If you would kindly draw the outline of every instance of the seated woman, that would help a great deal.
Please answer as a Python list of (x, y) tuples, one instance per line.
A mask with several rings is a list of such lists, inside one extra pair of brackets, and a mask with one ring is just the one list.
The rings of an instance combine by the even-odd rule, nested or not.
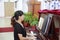
[(26, 38), (26, 31), (22, 23), (22, 22), (24, 19), (24, 13), (21, 11), (16, 11), (14, 15), (11, 19), (11, 23), (14, 28), (14, 40), (29, 40), (29, 38)]

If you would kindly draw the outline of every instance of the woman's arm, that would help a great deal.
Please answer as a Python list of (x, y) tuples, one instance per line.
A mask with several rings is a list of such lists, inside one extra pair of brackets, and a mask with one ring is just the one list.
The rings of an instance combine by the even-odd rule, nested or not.
[(18, 34), (19, 39), (22, 40), (30, 40), (27, 38), (22, 36), (22, 34)]
[(20, 40), (32, 40), (37, 38), (33, 36), (31, 37), (23, 37), (22, 34), (18, 34)]

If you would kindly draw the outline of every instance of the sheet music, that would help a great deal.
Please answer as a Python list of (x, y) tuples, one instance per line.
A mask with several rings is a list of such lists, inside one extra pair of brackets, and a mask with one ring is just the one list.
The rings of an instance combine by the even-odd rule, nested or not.
[(38, 25), (39, 30), (40, 29), (42, 29), (43, 21), (44, 23), (44, 18), (40, 17)]

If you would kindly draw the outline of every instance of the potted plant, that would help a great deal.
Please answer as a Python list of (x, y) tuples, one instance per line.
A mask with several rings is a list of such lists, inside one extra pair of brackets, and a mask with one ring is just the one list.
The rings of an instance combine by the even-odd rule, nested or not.
[(24, 22), (25, 23), (23, 23), (25, 27), (28, 27), (29, 25), (29, 21), (32, 16), (32, 13), (30, 12), (23, 14), (25, 15)]
[(35, 30), (35, 28), (38, 23), (38, 16), (36, 14), (34, 15), (30, 18), (29, 23), (33, 30)]

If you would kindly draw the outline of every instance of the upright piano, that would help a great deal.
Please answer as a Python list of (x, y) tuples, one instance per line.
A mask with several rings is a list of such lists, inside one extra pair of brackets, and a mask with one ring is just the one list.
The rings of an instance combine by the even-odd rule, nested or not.
[[(60, 20), (60, 11), (59, 9), (57, 10), (39, 10), (38, 14), (39, 12), (39, 21), (38, 25), (36, 29), (39, 31), (37, 35), (37, 37), (38, 39), (36, 40), (59, 40), (58, 34), (55, 32), (55, 27), (54, 18), (57, 17), (59, 18), (56, 20)], [(60, 21), (59, 22), (59, 27), (60, 25)], [(41, 23), (41, 21), (42, 21), (42, 22)]]

